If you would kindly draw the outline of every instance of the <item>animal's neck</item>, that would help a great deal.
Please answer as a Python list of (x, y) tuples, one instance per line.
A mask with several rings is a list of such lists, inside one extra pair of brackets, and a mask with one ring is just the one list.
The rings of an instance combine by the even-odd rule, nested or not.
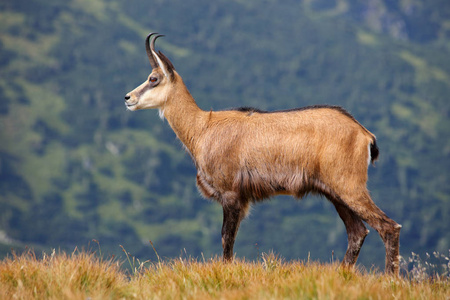
[(194, 154), (196, 138), (200, 133), (205, 124), (205, 112), (198, 107), (194, 99), (186, 87), (181, 81), (175, 92), (169, 96), (163, 109), (164, 116), (179, 139), (184, 144), (191, 154)]

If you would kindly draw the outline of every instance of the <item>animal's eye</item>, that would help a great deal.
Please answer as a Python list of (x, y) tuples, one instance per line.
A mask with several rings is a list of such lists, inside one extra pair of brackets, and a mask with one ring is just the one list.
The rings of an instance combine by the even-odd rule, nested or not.
[(157, 82), (158, 79), (155, 77), (150, 77), (149, 81), (153, 83)]

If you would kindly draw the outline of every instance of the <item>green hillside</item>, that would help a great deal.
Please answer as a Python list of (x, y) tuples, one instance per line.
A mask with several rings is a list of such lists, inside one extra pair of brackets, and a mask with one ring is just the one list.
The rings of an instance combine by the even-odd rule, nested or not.
[[(158, 41), (158, 46), (171, 60), (201, 107), (205, 110), (249, 106), (272, 110), (319, 104), (342, 105), (377, 136), (381, 154), (376, 166), (369, 169), (369, 187), (376, 203), (391, 217), (402, 225), (401, 254), (447, 252), (450, 247), (450, 98), (450, 5), (445, 1), (402, 1), (394, 6), (390, 1), (324, 0), (247, 2), (243, 1), (169, 1), (67, 0), (7, 0), (0, 3), (0, 206), (0, 249), (4, 255), (12, 247), (18, 249), (26, 247), (71, 249), (86, 246), (94, 239), (99, 241), (105, 253), (121, 254), (120, 244), (137, 257), (155, 259), (150, 239), (162, 257), (175, 257), (185, 252), (193, 256), (221, 254), (221, 207), (200, 197), (195, 186), (195, 168), (167, 123), (160, 120), (154, 111), (127, 112), (122, 97), (146, 78), (150, 70), (144, 47), (144, 39), (148, 32), (156, 31), (167, 35)], [(346, 247), (345, 228), (331, 204), (322, 199), (310, 197), (299, 202), (287, 197), (280, 197), (254, 207), (250, 216), (241, 226), (235, 249), (238, 256), (252, 259), (271, 249), (288, 259), (318, 259), (324, 262), (343, 258)], [(384, 264), (384, 250), (380, 237), (371, 229), (358, 261), (368, 266)]]

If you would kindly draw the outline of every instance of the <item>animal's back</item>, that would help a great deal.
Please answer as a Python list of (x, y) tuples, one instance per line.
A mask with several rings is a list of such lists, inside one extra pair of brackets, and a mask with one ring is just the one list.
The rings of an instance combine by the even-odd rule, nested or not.
[[(375, 136), (366, 129), (349, 114), (339, 107), (319, 106), (314, 106), (300, 109), (283, 111), (267, 112), (246, 108), (242, 110), (219, 112), (212, 116), (206, 140), (210, 152), (216, 150), (223, 153), (236, 154), (232, 157), (257, 157), (260, 152), (279, 156), (286, 155), (296, 160), (300, 156), (318, 154), (324, 152), (331, 156), (351, 152), (362, 145), (367, 149), (368, 144), (375, 140)], [(219, 138), (226, 136), (227, 140)]]

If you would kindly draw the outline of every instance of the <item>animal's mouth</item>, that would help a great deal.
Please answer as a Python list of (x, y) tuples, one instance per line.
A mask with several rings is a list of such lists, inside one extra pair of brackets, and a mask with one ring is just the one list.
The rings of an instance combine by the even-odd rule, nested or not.
[(128, 110), (135, 110), (135, 108), (138, 103), (139, 102), (131, 103), (125, 102), (125, 104)]

